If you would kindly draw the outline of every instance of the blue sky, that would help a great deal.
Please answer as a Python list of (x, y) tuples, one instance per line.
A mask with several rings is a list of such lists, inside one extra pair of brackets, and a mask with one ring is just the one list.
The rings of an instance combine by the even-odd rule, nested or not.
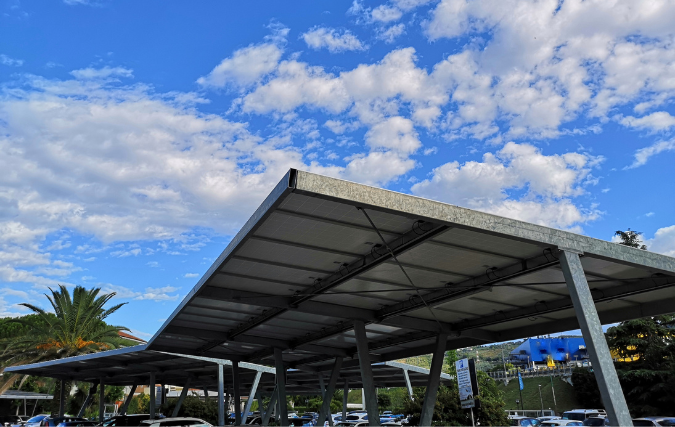
[(290, 166), (460, 205), (610, 240), (615, 230), (641, 230), (650, 250), (675, 255), (675, 200), (672, 196), (675, 156), (675, 4), (667, 1), (528, 1), (402, 0), (350, 2), (195, 2), (72, 0), (47, 2), (0, 0), (0, 317), (26, 313), (18, 302), (43, 303), (46, 289), (57, 284), (99, 286), (129, 302), (113, 319), (146, 338), (156, 330)]

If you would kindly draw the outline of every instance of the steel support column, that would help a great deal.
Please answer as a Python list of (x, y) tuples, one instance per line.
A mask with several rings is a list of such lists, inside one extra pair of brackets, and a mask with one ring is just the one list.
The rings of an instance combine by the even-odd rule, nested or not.
[(104, 415), (105, 411), (105, 382), (103, 377), (101, 377), (99, 383), (99, 422), (101, 423), (105, 419)]
[[(96, 393), (98, 387), (98, 383), (93, 383), (89, 390), (89, 391), (83, 404), (77, 416), (79, 417), (83, 417), (86, 410), (91, 404), (94, 396)], [(37, 399), (36, 401), (36, 406), (37, 404)]]
[(205, 402), (208, 401), (209, 397), (208, 391), (206, 387), (203, 388), (204, 398)]
[[(243, 413), (244, 419), (244, 423), (246, 423), (246, 419), (251, 408), (254, 398), (257, 393), (257, 389), (263, 372), (258, 371), (255, 377), (250, 391), (248, 395), (248, 399)], [(261, 413), (263, 408), (260, 408)]]
[(224, 426), (226, 413), (225, 409), (224, 388), (224, 366), (220, 364), (217, 365), (218, 377), (218, 395), (217, 399), (218, 409), (218, 426)]
[(335, 391), (335, 389), (342, 365), (343, 359), (342, 357), (337, 357), (335, 361), (327, 389), (323, 390), (323, 396), (322, 403), (317, 424), (319, 426), (323, 426), (327, 416), (329, 420), (329, 425), (333, 426), (332, 418), (330, 411), (330, 404)]
[(342, 417), (341, 422), (346, 422), (347, 408), (348, 401), (349, 387), (349, 383), (347, 378), (345, 378), (345, 380), (343, 388), (343, 398)]
[(421, 411), (420, 422), (419, 426), (430, 426), (432, 421), (434, 407), (436, 400), (444, 358), (447, 341), (447, 335), (441, 334), (436, 337), (436, 347), (433, 356), (429, 374), (428, 382)]
[(326, 387), (325, 389), (325, 384), (322, 371), (317, 373), (318, 376), (321, 393), (321, 398), (324, 399), (325, 395)]
[(233, 382), (233, 403), (235, 415), (235, 425), (238, 426), (242, 424), (241, 407), (240, 386), (240, 382), (239, 369), (238, 362), (233, 361), (231, 366), (232, 370)]
[(189, 376), (184, 384), (180, 395), (173, 412), (171, 417), (177, 417), (183, 402), (187, 395), (189, 390), (189, 387), (191, 380)]
[(156, 406), (156, 402), (155, 373), (151, 371), (149, 380), (150, 394), (149, 411), (150, 419), (154, 419), (155, 417)]
[(286, 395), (285, 384), (286, 386), (286, 370), (283, 361), (283, 350), (275, 347), (274, 351), (276, 372), (277, 390), (278, 395), (277, 398), (279, 405), (279, 409), (280, 425), (283, 426), (288, 426), (288, 417)]
[(256, 395), (256, 396), (258, 403), (258, 409), (260, 413), (261, 419), (264, 418), (265, 414), (263, 403), (263, 399), (262, 394), (258, 391)]
[(401, 370), (403, 371), (405, 381), (409, 396), (411, 399), (412, 401), (413, 399), (413, 391), (410, 380), (408, 370), (406, 369)]
[(59, 407), (59, 417), (63, 417), (65, 412), (65, 380), (61, 379), (60, 382), (60, 386)]
[(365, 329), (365, 325), (363, 321), (358, 320), (354, 322), (354, 330), (356, 338), (359, 361), (365, 400), (365, 407), (368, 414), (368, 421), (370, 426), (380, 426), (377, 399), (368, 346), (368, 342)]
[(133, 384), (128, 395), (123, 404), (122, 407), (119, 412), (120, 415), (126, 415), (127, 410), (130, 403), (133, 398), (135, 392), (137, 388), (137, 384)]
[(561, 250), (560, 259), (562, 269), (573, 304), (583, 337), (586, 344), (602, 399), (610, 421), (610, 425), (621, 426), (633, 426), (632, 419), (628, 410), (626, 402), (601, 325), (593, 299), (583, 269), (578, 253)]
[(272, 393), (270, 401), (264, 413), (264, 415), (262, 419), (262, 426), (267, 426), (269, 425), (269, 421), (273, 412), (278, 399), (278, 385), (277, 385)]

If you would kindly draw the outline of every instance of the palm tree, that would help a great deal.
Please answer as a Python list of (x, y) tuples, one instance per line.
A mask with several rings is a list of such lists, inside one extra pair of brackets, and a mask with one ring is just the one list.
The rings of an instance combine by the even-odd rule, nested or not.
[[(55, 313), (50, 313), (38, 307), (28, 303), (21, 304), (37, 315), (38, 319), (17, 318), (11, 321), (22, 326), (23, 333), (0, 340), (0, 374), (9, 366), (68, 357), (111, 349), (123, 346), (123, 341), (119, 336), (119, 331), (130, 331), (125, 327), (108, 325), (103, 321), (126, 303), (117, 304), (110, 308), (103, 308), (117, 293), (100, 294), (101, 288), (86, 289), (80, 286), (74, 288), (72, 298), (66, 286), (60, 285), (58, 291), (50, 288), (51, 296), (45, 294)], [(4, 376), (0, 382), (0, 394), (9, 388), (21, 375), (16, 374)]]

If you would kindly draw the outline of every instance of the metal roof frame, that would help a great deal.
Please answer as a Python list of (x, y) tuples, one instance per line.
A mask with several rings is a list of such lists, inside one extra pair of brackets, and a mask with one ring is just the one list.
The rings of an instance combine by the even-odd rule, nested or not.
[[(289, 171), (149, 342), (152, 349), (272, 364), (273, 348), (282, 348), (285, 355), (297, 352), (307, 357), (288, 357), (285, 363), (290, 367), (327, 370), (331, 357), (355, 355), (355, 345), (337, 347), (326, 344), (333, 337), (348, 337), (356, 319), (381, 327), (377, 335), (388, 338), (371, 341), (371, 350), (392, 349), (388, 354), (374, 354), (374, 361), (386, 361), (430, 352), (433, 337), (440, 332), (449, 334), (448, 348), (527, 337), (534, 329), (550, 333), (577, 326), (556, 253), (560, 248), (583, 254), (583, 259), (605, 263), (587, 271), (590, 282), (598, 285), (597, 302), (625, 301), (633, 296), (671, 289), (675, 282), (675, 262), (673, 258), (568, 232), (297, 170)], [(445, 283), (436, 286), (420, 285), (424, 297), (381, 298), (378, 290), (358, 294), (361, 301), (383, 302), (378, 309), (330, 301), (344, 295), (356, 295), (347, 287), (377, 287), (402, 296), (406, 291), (417, 292), (411, 285), (393, 278), (398, 267), (391, 254), (378, 242), (374, 229), (364, 220), (354, 221), (358, 207), (377, 217), (378, 229), (396, 256), (403, 256), (420, 249), (491, 261), (480, 275), (458, 269), (399, 260), (405, 270), (420, 277), (444, 277)], [(487, 299), (492, 315), (447, 322), (424, 314), (422, 309), (430, 303), (438, 313), (454, 303), (485, 296), (504, 286), (537, 295), (535, 304), (507, 306)], [(664, 300), (633, 302), (618, 311), (600, 310), (600, 316), (608, 321), (668, 311), (667, 303), (675, 302), (675, 291)], [(328, 245), (310, 238), (297, 224), (303, 224), (334, 238), (335, 231), (370, 236), (371, 248), (358, 252), (350, 245)], [(454, 231), (520, 248), (528, 257), (489, 245), (474, 245), (470, 240), (444, 238)], [(312, 315), (331, 318), (318, 330), (304, 331), (308, 321), (295, 322), (298, 315)], [(246, 246), (254, 244), (268, 253), (294, 251), (299, 257), (292, 261), (266, 256)], [(502, 330), (493, 326), (534, 317), (540, 320), (537, 324)], [(272, 222), (290, 228), (285, 236), (258, 232)], [(214, 322), (201, 324), (190, 311), (193, 306)], [(541, 284), (527, 279), (542, 271), (549, 276)], [(602, 275), (603, 269), (624, 269), (617, 275)], [(337, 268), (329, 269), (323, 259), (337, 259)], [(406, 221), (413, 226), (404, 232), (395, 221)], [(314, 279), (307, 284), (288, 279), (304, 276)], [(295, 331), (290, 339), (281, 339), (281, 332)], [(199, 336), (200, 344), (182, 344)], [(294, 229), (300, 237), (287, 238)], [(216, 309), (205, 303), (223, 303)], [(259, 285), (249, 291), (247, 283)], [(373, 270), (388, 270), (375, 276)], [(566, 311), (564, 320), (555, 316)], [(164, 336), (174, 340), (173, 347)], [(601, 289), (606, 283), (613, 289)]]

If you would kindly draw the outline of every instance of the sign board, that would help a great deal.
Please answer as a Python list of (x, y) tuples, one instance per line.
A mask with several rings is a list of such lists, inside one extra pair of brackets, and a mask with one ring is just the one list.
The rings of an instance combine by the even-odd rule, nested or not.
[(478, 395), (478, 388), (475, 370), (475, 367), (473, 359), (461, 359), (456, 362), (457, 379), (460, 401), (462, 408), (468, 409), (476, 406), (475, 398), (474, 397)]
[(162, 387), (161, 385), (159, 386), (155, 386), (155, 404), (159, 406), (162, 402)]

